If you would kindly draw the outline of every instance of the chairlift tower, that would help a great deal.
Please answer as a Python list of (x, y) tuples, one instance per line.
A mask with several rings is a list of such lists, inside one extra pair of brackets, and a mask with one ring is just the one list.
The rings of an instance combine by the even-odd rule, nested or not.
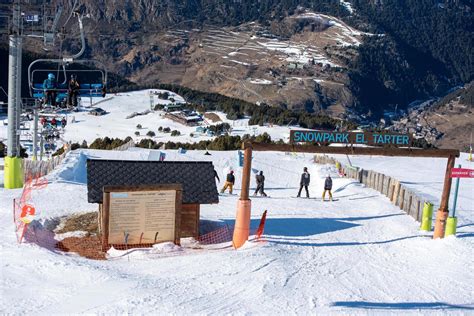
[[(46, 17), (46, 1), (20, 0), (15, 0), (6, 5), (0, 5), (0, 32), (2, 36), (7, 35), (9, 43), (8, 86), (8, 124), (7, 147), (7, 157), (5, 157), (4, 176), (4, 187), (8, 189), (21, 188), (23, 184), (22, 162), (20, 150), (20, 118), (22, 106), (21, 101), (21, 89), (22, 53), (23, 37), (43, 37), (45, 45), (51, 43), (47, 39), (53, 39), (51, 44), (54, 44), (54, 38), (55, 28), (59, 19), (62, 9), (58, 9), (53, 19)], [(22, 12), (22, 4), (28, 12)], [(30, 16), (29, 12), (40, 12)], [(52, 26), (48, 27), (49, 21)], [(47, 34), (54, 34), (48, 37)]]

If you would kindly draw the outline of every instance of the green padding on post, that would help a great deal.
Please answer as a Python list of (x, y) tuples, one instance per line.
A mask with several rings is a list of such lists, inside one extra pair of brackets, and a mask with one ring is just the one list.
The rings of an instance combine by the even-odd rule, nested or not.
[(4, 174), (4, 187), (7, 189), (11, 189), (22, 188), (23, 186), (22, 158), (17, 157), (5, 157)]
[(456, 235), (457, 221), (457, 217), (448, 217), (446, 224), (445, 235), (445, 237), (452, 235)]
[(422, 216), (422, 220), (420, 229), (424, 231), (431, 231), (432, 222), (433, 210), (433, 204), (425, 201)]

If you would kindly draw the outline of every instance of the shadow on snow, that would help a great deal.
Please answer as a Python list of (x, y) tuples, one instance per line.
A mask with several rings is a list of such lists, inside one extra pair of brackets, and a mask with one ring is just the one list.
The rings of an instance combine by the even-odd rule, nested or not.
[(357, 301), (341, 301), (333, 303), (333, 306), (354, 308), (371, 309), (387, 309), (411, 310), (430, 309), (434, 310), (445, 309), (455, 309), (474, 310), (474, 306), (470, 305), (455, 305), (442, 302), (414, 302), (392, 303), (371, 302)]

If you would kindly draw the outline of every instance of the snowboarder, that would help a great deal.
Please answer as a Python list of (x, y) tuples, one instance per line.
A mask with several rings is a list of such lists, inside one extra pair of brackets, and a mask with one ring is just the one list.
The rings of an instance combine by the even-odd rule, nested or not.
[(231, 170), (227, 175), (226, 180), (224, 186), (221, 191), (221, 193), (223, 193), (225, 192), (227, 188), (229, 188), (229, 192), (231, 195), (233, 191), (233, 187), (235, 180), (234, 171)]
[(52, 106), (56, 106), (56, 93), (57, 85), (55, 81), (55, 77), (53, 73), (48, 73), (48, 78), (44, 80), (43, 85), (44, 95), (45, 101), (44, 99), (44, 104), (48, 104), (48, 103)]
[(68, 84), (68, 106), (72, 106), (77, 109), (77, 100), (79, 93), (80, 88), (80, 84), (78, 83), (77, 78), (75, 74), (72, 74), (70, 80)]
[(326, 179), (325, 179), (323, 195), (322, 196), (322, 201), (326, 200), (325, 199), (326, 191), (330, 192), (329, 193), (329, 197), (331, 202), (333, 199), (331, 191), (332, 189), (332, 180), (330, 176), (331, 175), (327, 175)]
[(310, 175), (306, 166), (303, 170), (304, 171), (302, 175), (301, 174), (300, 187), (297, 197), (300, 197), (303, 186), (305, 189), (306, 193), (306, 197), (309, 198), (309, 193), (308, 188), (310, 181)]
[(256, 196), (259, 191), (260, 193), (260, 195), (266, 197), (267, 195), (264, 191), (264, 184), (265, 178), (263, 175), (263, 171), (260, 171), (256, 176), (257, 187), (254, 193), (254, 196)]

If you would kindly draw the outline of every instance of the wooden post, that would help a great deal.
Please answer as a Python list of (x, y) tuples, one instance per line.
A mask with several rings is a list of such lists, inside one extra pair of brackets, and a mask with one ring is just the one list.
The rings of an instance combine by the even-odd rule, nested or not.
[(233, 246), (237, 249), (244, 245), (247, 240), (248, 240), (250, 232), (251, 201), (249, 198), (249, 189), (251, 173), (252, 153), (252, 143), (243, 143), (244, 155), (244, 161), (242, 173), (242, 180), (241, 193), (240, 198), (237, 204), (237, 208), (235, 224), (233, 236)]
[(448, 159), (445, 176), (443, 189), (440, 206), (436, 216), (436, 220), (433, 238), (444, 238), (446, 222), (448, 216), (448, 212), (449, 198), (451, 188), (452, 180), (450, 176), (451, 170), (455, 165), (455, 161), (456, 155), (451, 155)]
[(103, 193), (102, 218), (102, 223), (101, 221), (102, 227), (101, 231), (102, 233), (101, 237), (102, 245), (102, 251), (105, 252), (108, 250), (108, 245), (109, 223), (109, 217), (110, 197), (110, 193), (105, 192)]
[(392, 203), (397, 206), (399, 193), (400, 191), (400, 187), (401, 185), (399, 181), (397, 180), (396, 179), (394, 190), (392, 197)]
[(400, 192), (399, 200), (398, 204), (401, 210), (404, 210), (405, 198), (405, 189), (406, 191), (405, 187), (401, 187)]
[(244, 143), (244, 161), (242, 173), (242, 184), (241, 191), (240, 200), (249, 200), (249, 190), (251, 174), (252, 154), (252, 147), (251, 143)]

